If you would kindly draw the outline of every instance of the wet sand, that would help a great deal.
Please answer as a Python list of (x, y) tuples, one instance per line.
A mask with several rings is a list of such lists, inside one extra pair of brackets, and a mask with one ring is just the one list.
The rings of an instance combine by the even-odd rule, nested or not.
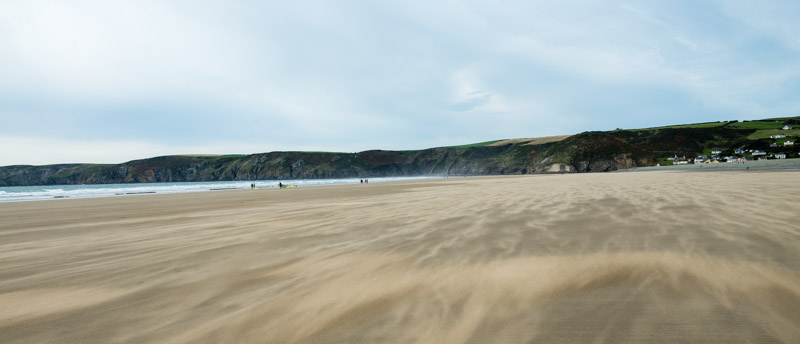
[(800, 172), (652, 172), (471, 178), (278, 190), (253, 190), (0, 204), (0, 343), (206, 343), (355, 343), (394, 342), (448, 343), (523, 342), (550, 343), (690, 342), (749, 343), (800, 343)]

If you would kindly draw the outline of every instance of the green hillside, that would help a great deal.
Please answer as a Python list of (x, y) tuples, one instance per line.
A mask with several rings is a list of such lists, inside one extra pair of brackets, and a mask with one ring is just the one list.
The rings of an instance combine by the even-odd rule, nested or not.
[[(168, 182), (284, 179), (295, 179), (437, 175), (479, 175), (584, 172), (603, 172), (642, 166), (673, 163), (668, 158), (677, 155), (692, 159), (700, 155), (711, 156), (713, 150), (720, 150), (719, 156), (734, 156), (753, 159), (752, 149), (766, 151), (765, 159), (780, 152), (791, 158), (797, 158), (800, 151), (800, 145), (785, 145), (785, 141), (793, 141), (800, 138), (800, 116), (749, 121), (727, 121), (678, 125), (653, 128), (586, 132), (575, 135), (537, 139), (520, 139), (498, 140), (456, 146), (407, 151), (374, 150), (355, 153), (327, 152), (275, 152), (246, 155), (187, 155), (155, 157), (113, 165), (101, 164), (66, 164), (39, 166), (0, 166), (0, 186), (74, 184)], [(785, 138), (769, 138), (775, 135), (785, 135)], [(793, 129), (783, 130), (785, 125), (792, 125)], [(736, 154), (737, 149), (747, 150), (742, 154)]]

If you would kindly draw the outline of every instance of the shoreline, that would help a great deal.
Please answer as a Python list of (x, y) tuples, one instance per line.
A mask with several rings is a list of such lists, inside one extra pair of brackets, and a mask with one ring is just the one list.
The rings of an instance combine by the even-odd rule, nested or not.
[[(44, 185), (0, 187), (0, 203), (8, 203), (63, 199), (110, 198), (125, 196), (138, 196), (144, 194), (163, 194), (196, 193), (229, 190), (253, 190), (250, 185), (255, 184), (257, 189), (273, 189), (278, 188), (278, 182), (301, 187), (313, 187), (331, 185), (350, 185), (359, 184), (359, 178), (345, 178), (341, 179), (278, 180), (234, 181), (189, 182), (130, 183), (126, 184), (97, 184), (75, 185)], [(372, 178), (372, 183), (379, 183), (403, 180), (418, 180), (437, 179), (437, 176), (417, 176), (415, 177), (386, 177)]]
[[(152, 183), (116, 184), (64, 185), (43, 185), (19, 187), (0, 187), (0, 192), (6, 192), (2, 189), (15, 189), (34, 188), (59, 190), (68, 189), (82, 190), (80, 186), (85, 186), (89, 189), (101, 189), (105, 186), (111, 186), (122, 191), (110, 191), (105, 194), (93, 196), (79, 195), (71, 195), (56, 193), (46, 196), (13, 199), (7, 194), (5, 199), (0, 196), (0, 204), (23, 202), (35, 202), (49, 200), (60, 200), (129, 197), (156, 194), (201, 193), (208, 192), (242, 190), (250, 190), (249, 183), (256, 183), (259, 189), (273, 189), (272, 183), (285, 182), (280, 180), (261, 180), (257, 181), (199, 182)], [(800, 171), (800, 159), (782, 159), (780, 160), (750, 161), (742, 163), (694, 164), (639, 167), (606, 172), (591, 172), (588, 174), (597, 173), (651, 172), (660, 171), (717, 172), (732, 171)], [(444, 176), (388, 177), (371, 178), (373, 183), (393, 182), (397, 180), (427, 180), (471, 178), (525, 176), (558, 175), (562, 173), (542, 173), (540, 174), (506, 175)], [(307, 185), (297, 185), (304, 188), (333, 185), (358, 185), (358, 178), (345, 178), (343, 179), (291, 180), (289, 184), (304, 183)], [(196, 185), (206, 185), (196, 190), (177, 191), (151, 190), (148, 188), (182, 185)], [(577, 173), (566, 173), (570, 176)], [(227, 185), (237, 185), (231, 188)]]

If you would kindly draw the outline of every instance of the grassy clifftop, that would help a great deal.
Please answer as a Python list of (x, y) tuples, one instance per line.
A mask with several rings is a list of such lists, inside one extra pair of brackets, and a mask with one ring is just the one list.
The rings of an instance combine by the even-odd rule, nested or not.
[[(498, 140), (465, 145), (410, 151), (396, 151), (374, 150), (357, 153), (313, 152), (275, 152), (247, 155), (195, 156), (165, 156), (132, 161), (115, 165), (85, 164), (67, 164), (40, 166), (12, 166), (0, 167), (0, 186), (31, 185), (166, 182), (313, 178), (333, 178), (395, 176), (517, 174), (560, 172), (601, 172), (640, 166), (649, 166), (667, 163), (667, 157), (675, 155), (687, 156), (687, 160), (699, 155), (711, 155), (712, 151), (721, 150), (720, 155), (733, 155), (737, 149), (762, 150), (770, 154), (784, 154), (788, 157), (798, 157), (800, 147), (783, 143), (800, 138), (800, 117), (782, 118), (740, 122), (732, 121), (678, 125), (654, 128), (588, 132), (573, 135), (533, 139)], [(787, 131), (783, 129), (787, 124), (796, 127)], [(786, 135), (786, 138), (770, 138), (776, 135)]]

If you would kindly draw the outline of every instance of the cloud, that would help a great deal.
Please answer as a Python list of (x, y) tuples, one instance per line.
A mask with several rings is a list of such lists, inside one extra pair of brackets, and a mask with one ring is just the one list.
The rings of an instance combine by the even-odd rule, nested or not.
[[(63, 147), (89, 144), (149, 142), (159, 148), (138, 149), (139, 157), (197, 149), (231, 149), (234, 154), (257, 146), (265, 150), (313, 148), (321, 150), (412, 149), (506, 138), (566, 134), (590, 130), (796, 114), (800, 69), (800, 25), (792, 16), (799, 6), (786, 0), (760, 4), (742, 1), (611, 2), (577, 1), (563, 3), (508, 1), (501, 6), (489, 1), (280, 2), (274, 1), (135, 1), (131, 2), (81, 1), (11, 1), (0, 2), (0, 136), (22, 140), (55, 140)], [(107, 159), (98, 151), (97, 160)]]
[(468, 69), (464, 69), (454, 73), (451, 77), (452, 103), (451, 109), (455, 111), (469, 111), (483, 106), (491, 102), (492, 94), (486, 91), (482, 90), (483, 87), (474, 72)]
[(250, 154), (271, 151), (291, 151), (295, 150), (316, 151), (322, 150), (326, 147), (310, 145), (284, 145), (264, 146), (247, 142), (213, 141), (198, 145), (163, 144), (157, 141), (139, 140), (113, 140), (57, 139), (42, 137), (0, 135), (0, 147), (24, 147), (24, 149), (5, 149), (0, 152), (0, 166), (13, 165), (38, 165), (64, 163), (106, 163), (113, 164), (151, 157), (169, 155), (202, 154)]

